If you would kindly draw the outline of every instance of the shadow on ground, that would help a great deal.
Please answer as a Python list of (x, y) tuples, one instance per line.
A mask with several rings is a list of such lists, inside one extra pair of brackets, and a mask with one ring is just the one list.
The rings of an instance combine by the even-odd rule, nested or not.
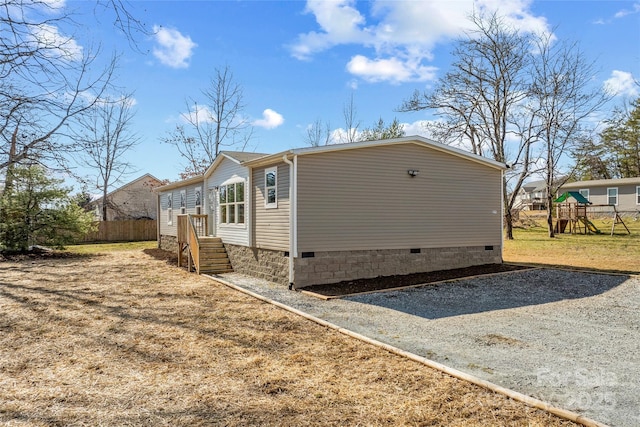
[(547, 269), (539, 269), (515, 272), (497, 277), (478, 278), (432, 285), (384, 293), (345, 297), (345, 300), (374, 305), (407, 313), (429, 319), (434, 319), (545, 304), (566, 300), (586, 298), (602, 294), (624, 283), (631, 276), (621, 275), (609, 275)]
[(177, 253), (172, 251), (167, 251), (162, 249), (156, 248), (150, 249), (144, 249), (143, 252), (148, 255), (154, 258), (154, 259), (166, 261), (166, 263), (172, 266), (177, 266), (177, 259), (178, 261)]

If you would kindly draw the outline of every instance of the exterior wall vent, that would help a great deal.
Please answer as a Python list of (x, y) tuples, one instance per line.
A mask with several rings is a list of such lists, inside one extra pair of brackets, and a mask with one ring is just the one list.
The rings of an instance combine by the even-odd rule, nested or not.
[(302, 258), (311, 258), (315, 257), (315, 253), (313, 252), (302, 252), (301, 255)]
[(494, 246), (492, 245), (487, 245), (486, 247), (485, 245), (485, 250), (488, 251), (492, 251), (494, 250)]
[(421, 249), (419, 248), (412, 248), (411, 250), (410, 248), (410, 253), (413, 254), (417, 254), (421, 253)]

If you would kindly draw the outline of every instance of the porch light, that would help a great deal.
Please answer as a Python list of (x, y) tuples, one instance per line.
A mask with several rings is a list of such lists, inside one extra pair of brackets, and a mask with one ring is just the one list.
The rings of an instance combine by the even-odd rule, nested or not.
[(407, 171), (409, 176), (414, 177), (418, 176), (419, 174), (419, 170), (409, 170)]

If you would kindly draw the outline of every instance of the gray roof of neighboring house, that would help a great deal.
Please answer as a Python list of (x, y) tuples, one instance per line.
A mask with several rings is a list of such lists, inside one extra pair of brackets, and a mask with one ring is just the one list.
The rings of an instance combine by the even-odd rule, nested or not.
[(598, 187), (603, 186), (626, 185), (640, 185), (640, 177), (633, 177), (631, 178), (607, 179), (596, 180), (578, 181), (564, 184), (561, 188), (565, 189), (574, 188)]
[[(158, 182), (159, 183), (162, 181), (160, 180), (154, 176), (148, 173), (145, 174), (117, 188), (108, 193), (107, 194), (107, 198), (116, 192), (120, 191), (129, 186), (145, 178), (149, 178)], [(92, 204), (100, 201), (104, 198), (101, 196), (91, 201), (90, 204)]]
[(522, 185), (521, 189), (525, 191), (526, 192), (530, 192), (541, 191), (546, 189), (546, 181), (544, 180), (540, 180), (538, 181), (534, 181), (528, 182)]

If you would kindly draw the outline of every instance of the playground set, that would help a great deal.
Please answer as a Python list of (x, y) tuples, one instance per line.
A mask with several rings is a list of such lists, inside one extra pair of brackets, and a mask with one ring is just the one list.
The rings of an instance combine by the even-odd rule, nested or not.
[(603, 213), (607, 212), (611, 214), (613, 221), (611, 231), (611, 236), (613, 236), (616, 225), (621, 224), (626, 229), (627, 233), (631, 234), (618, 212), (615, 205), (594, 205), (590, 202), (578, 192), (570, 191), (564, 193), (554, 201), (556, 210), (556, 221), (554, 227), (554, 233), (563, 233), (568, 232), (572, 234), (580, 233), (581, 234), (603, 234), (593, 223), (588, 217), (588, 208), (605, 208), (609, 210), (599, 212)]

